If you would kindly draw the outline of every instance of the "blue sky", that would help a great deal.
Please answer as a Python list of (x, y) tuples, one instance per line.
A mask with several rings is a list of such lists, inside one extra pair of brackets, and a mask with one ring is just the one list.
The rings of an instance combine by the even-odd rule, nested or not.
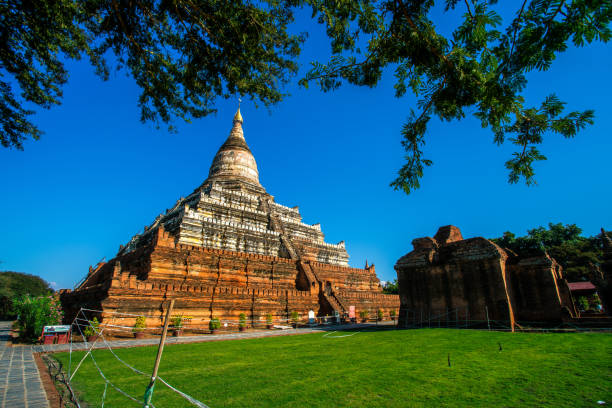
[[(308, 91), (297, 86), (297, 78), (285, 89), (292, 95), (270, 109), (255, 106), (248, 100), (242, 103), (245, 137), (258, 163), (261, 183), (282, 205), (299, 206), (306, 223), (321, 223), (327, 242), (346, 241), (351, 266), (362, 267), (366, 259), (376, 264), (378, 276), (384, 280), (394, 279), (394, 261), (411, 250), (413, 238), (434, 235), (439, 225), (457, 225), (465, 237), (496, 237), (509, 230), (522, 235), (527, 229), (552, 222), (577, 223), (587, 236), (596, 234), (601, 226), (612, 227), (609, 160), (611, 149), (612, 107), (609, 102), (612, 55), (609, 46), (598, 44), (579, 49), (572, 48), (560, 56), (549, 72), (530, 74), (526, 101), (536, 106), (553, 91), (573, 110), (596, 109), (596, 123), (571, 140), (548, 134), (541, 149), (549, 159), (536, 165), (538, 186), (508, 185), (504, 163), (512, 153), (512, 145), (494, 146), (491, 133), (470, 116), (461, 122), (443, 123), (434, 120), (429, 130), (425, 152), (435, 165), (427, 170), (420, 189), (409, 196), (388, 187), (403, 162), (399, 131), (415, 102), (415, 97), (393, 98), (393, 74), (389, 71), (376, 89), (347, 86), (326, 95), (312, 86)], [(72, 287), (86, 272), (89, 265), (113, 257), (119, 246), (206, 179), (213, 156), (230, 131), (237, 100), (218, 101), (218, 114), (188, 124), (178, 123), (178, 135), (139, 122), (138, 89), (124, 73), (114, 73), (108, 82), (101, 82), (85, 62), (69, 62), (71, 76), (61, 106), (36, 114), (35, 121), (45, 132), (40, 141), (25, 143), (25, 151), (0, 149), (0, 170), (4, 176), (1, 186), (0, 269), (38, 274), (58, 287)], [(319, 27), (308, 24), (309, 37), (300, 60), (305, 70), (308, 63), (329, 48)]]

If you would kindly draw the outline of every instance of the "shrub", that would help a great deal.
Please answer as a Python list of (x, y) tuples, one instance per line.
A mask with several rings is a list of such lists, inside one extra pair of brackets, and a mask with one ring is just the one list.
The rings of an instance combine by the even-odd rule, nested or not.
[(369, 311), (367, 310), (363, 310), (358, 313), (363, 321), (367, 320), (369, 316)]
[(63, 316), (62, 309), (58, 299), (52, 296), (40, 296), (36, 297), (25, 295), (17, 298), (13, 302), (13, 309), (18, 316), (18, 323), (20, 331), (20, 337), (29, 341), (33, 341), (39, 338), (42, 332), (43, 327), (47, 325), (56, 325), (61, 323)]
[(240, 313), (239, 318), (239, 327), (243, 328), (246, 327), (246, 315), (244, 313)]
[(172, 324), (175, 329), (179, 329), (182, 328), (183, 324), (183, 317), (182, 315), (178, 315), (171, 318)]
[(209, 325), (209, 329), (211, 330), (215, 330), (220, 328), (220, 320), (217, 318), (214, 317), (210, 320)]
[(377, 318), (380, 322), (383, 319), (384, 315), (383, 311), (380, 309), (378, 309), (377, 312)]
[(291, 314), (291, 321), (295, 324), (297, 324), (299, 320), (300, 317), (298, 312), (297, 311), (293, 311)]
[(267, 314), (266, 317), (266, 324), (271, 325), (273, 322), (273, 316), (271, 314)]
[(99, 332), (99, 322), (96, 316), (95, 318), (94, 316), (93, 320), (88, 321), (89, 325), (87, 326), (83, 332), (83, 334), (87, 337), (93, 336), (98, 334)]
[(136, 319), (136, 321), (133, 327), (133, 332), (135, 333), (144, 331), (144, 329), (146, 326), (146, 318), (143, 316), (138, 316)]
[(391, 310), (389, 313), (391, 319), (394, 320), (395, 320), (396, 315), (396, 311), (395, 310)]

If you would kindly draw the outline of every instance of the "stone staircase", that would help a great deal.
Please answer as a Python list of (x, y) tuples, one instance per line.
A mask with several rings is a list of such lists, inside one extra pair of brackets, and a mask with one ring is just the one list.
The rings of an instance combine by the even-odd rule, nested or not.
[(348, 313), (348, 307), (346, 307), (345, 303), (337, 296), (335, 292), (332, 292), (332, 294), (334, 298), (340, 306), (341, 307), (343, 312), (346, 313)]
[(298, 253), (285, 231), (283, 224), (276, 214), (274, 212), (268, 200), (262, 200), (262, 203), (265, 209), (269, 216), (270, 226), (272, 230), (279, 233), (280, 235), (281, 242), (285, 247), (289, 253), (291, 259), (298, 261), (300, 258)]
[(300, 259), (297, 263), (297, 265), (298, 269), (304, 273), (308, 281), (310, 287), (316, 286), (321, 283), (320, 282), (318, 278), (312, 269), (309, 264), (305, 263), (301, 260)]
[[(263, 210), (269, 215), (270, 228), (274, 231), (278, 232), (280, 237), (281, 242), (287, 250), (292, 260), (295, 260), (298, 268), (305, 276), (308, 282), (309, 288), (323, 288), (323, 284), (318, 278), (314, 270), (309, 263), (303, 261), (294, 246), (286, 232), (282, 222), (274, 211), (268, 200), (264, 199), (262, 203)], [(335, 311), (342, 315), (349, 312), (331, 290), (321, 290), (323, 296)]]
[(262, 206), (269, 216), (270, 228), (274, 231), (278, 232), (280, 237), (281, 242), (287, 250), (291, 259), (297, 261), (297, 266), (300, 271), (303, 272), (307, 279), (309, 288), (318, 287), (319, 281), (311, 267), (302, 261), (298, 252), (295, 248), (290, 238), (286, 232), (282, 222), (274, 211), (268, 200), (262, 200)]
[(345, 309), (332, 292), (323, 291), (323, 295), (324, 297), (334, 310), (334, 311), (338, 312), (338, 314), (342, 315), (347, 312)]

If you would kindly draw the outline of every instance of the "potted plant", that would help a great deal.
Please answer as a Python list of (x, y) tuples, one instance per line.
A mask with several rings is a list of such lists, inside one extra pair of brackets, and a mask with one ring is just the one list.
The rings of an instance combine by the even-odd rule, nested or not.
[(87, 339), (88, 342), (95, 342), (99, 336), (99, 323), (98, 319), (94, 316), (93, 320), (89, 321), (89, 325), (85, 328), (84, 333), (83, 333)]
[(578, 303), (580, 311), (587, 311), (589, 307), (589, 303), (586, 297), (584, 296), (582, 296), (578, 298)]
[(359, 312), (360, 317), (362, 322), (367, 322), (369, 315), (369, 311), (365, 310), (363, 310)]
[(244, 313), (240, 313), (239, 318), (239, 331), (245, 331), (246, 327), (246, 316)]
[(293, 311), (291, 314), (291, 316), (292, 326), (296, 329), (299, 321), (299, 314), (297, 311)]
[(268, 329), (272, 329), (273, 324), (273, 318), (271, 314), (267, 314), (266, 317), (266, 328)]
[(383, 310), (379, 309), (377, 311), (377, 319), (378, 321), (382, 321), (384, 316)]
[(172, 324), (174, 329), (173, 332), (173, 336), (176, 337), (180, 336), (182, 334), (183, 320), (183, 315), (179, 315), (177, 316), (172, 317)]
[(391, 310), (389, 313), (391, 319), (394, 323), (396, 316), (396, 312), (395, 310)]
[(146, 326), (146, 318), (143, 316), (138, 316), (136, 319), (135, 323), (132, 330), (136, 339), (140, 339), (144, 338), (144, 329)]
[(594, 294), (593, 294), (589, 300), (590, 305), (591, 304), (594, 311), (597, 312), (601, 313), (602, 311), (602, 307), (601, 300), (598, 294), (596, 293)]
[(211, 334), (215, 334), (216, 332), (220, 327), (220, 321), (218, 318), (212, 317), (209, 323), (209, 328), (211, 332)]

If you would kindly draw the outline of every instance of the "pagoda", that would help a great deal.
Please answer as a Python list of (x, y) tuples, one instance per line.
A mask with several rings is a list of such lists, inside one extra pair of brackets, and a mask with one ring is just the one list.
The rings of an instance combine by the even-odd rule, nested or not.
[[(189, 316), (196, 326), (207, 323), (212, 317), (234, 320), (243, 312), (253, 324), (271, 315), (276, 319), (287, 319), (294, 310), (304, 317), (311, 311), (319, 315), (334, 315), (347, 316), (367, 309), (371, 316), (381, 309), (385, 314), (399, 309), (398, 295), (384, 295), (373, 264), (361, 269), (349, 267), (344, 241), (334, 244), (325, 242), (320, 224), (309, 225), (303, 222), (298, 207), (291, 208), (277, 203), (260, 183), (256, 161), (244, 138), (240, 109), (234, 115), (232, 131), (213, 159), (207, 179), (191, 193), (155, 219), (152, 223), (122, 246), (114, 258), (90, 268), (86, 277), (72, 290), (61, 290), (61, 299), (67, 319), (73, 318), (81, 307), (99, 311), (99, 318), (104, 319), (114, 312), (145, 314), (161, 321), (168, 299), (175, 299), (175, 314)], [(114, 319), (130, 325), (134, 318)]]

